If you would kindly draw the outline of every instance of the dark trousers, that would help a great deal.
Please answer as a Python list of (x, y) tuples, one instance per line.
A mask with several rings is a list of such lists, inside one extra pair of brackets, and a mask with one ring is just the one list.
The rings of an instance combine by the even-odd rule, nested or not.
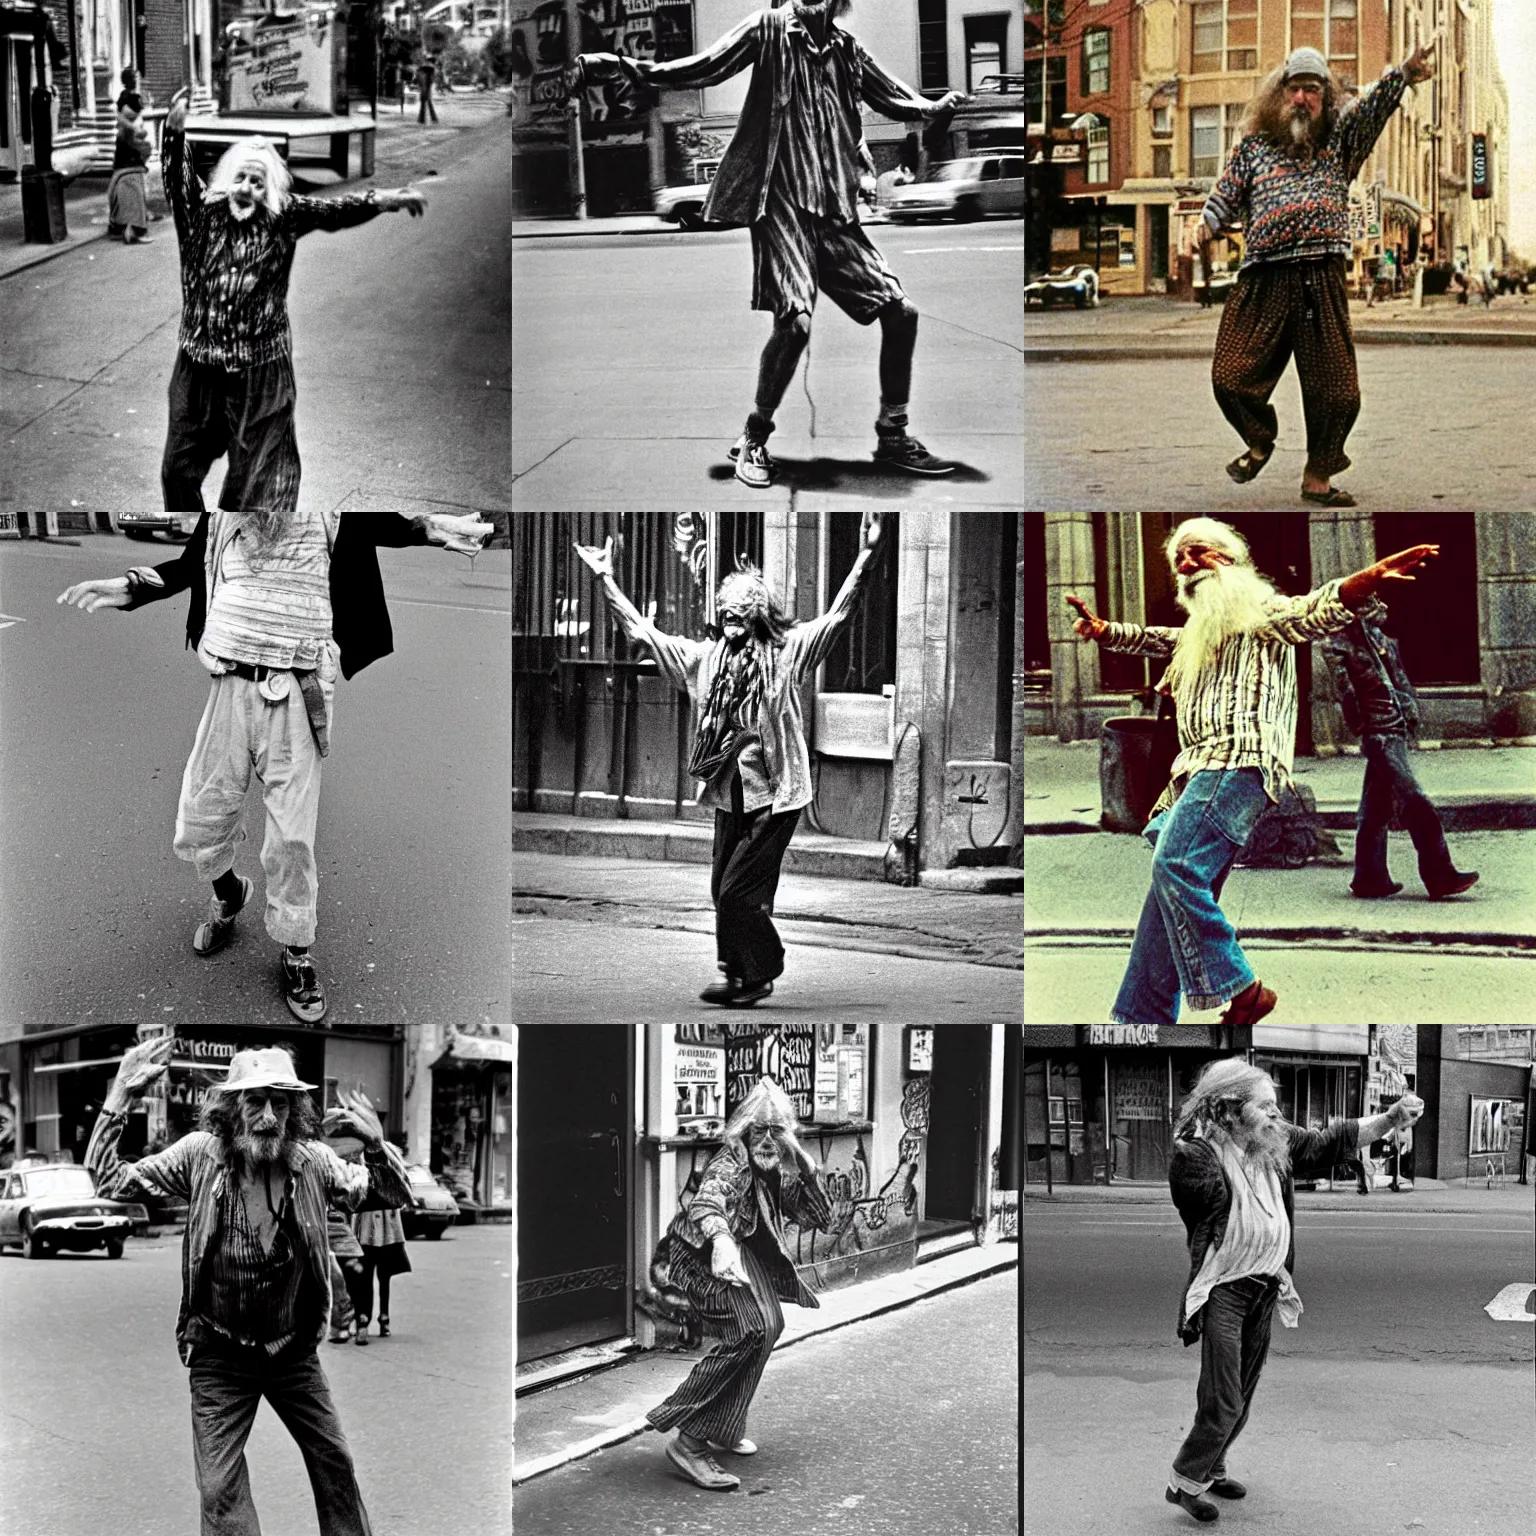
[(716, 911), (717, 957), (727, 974), (750, 984), (776, 979), (784, 970), (784, 951), (771, 917), (783, 857), (800, 815), (798, 810), (774, 814), (770, 808), (744, 813), (740, 772), (732, 776), (732, 810), (715, 810), (711, 895)]
[(757, 1234), (740, 1244), (743, 1266), (751, 1282), (750, 1289), (715, 1280), (710, 1271), (710, 1248), (697, 1252), (675, 1238), (672, 1243), (671, 1280), (689, 1296), (707, 1331), (719, 1337), (719, 1345), (700, 1361), (673, 1394), (646, 1416), (655, 1428), (664, 1432), (674, 1427), (693, 1437), (731, 1447), (744, 1436), (748, 1408), (783, 1326), (783, 1314), (759, 1246), (763, 1239)]
[(1420, 877), (1431, 890), (1448, 884), (1455, 871), (1437, 812), (1419, 785), (1409, 761), (1406, 738), (1398, 735), (1367, 735), (1362, 738), (1362, 750), (1367, 763), (1357, 818), (1354, 888), (1374, 892), (1391, 883), (1387, 860), (1389, 826), (1396, 816), (1407, 829), (1417, 851)]
[(218, 505), (225, 510), (293, 513), (297, 506), (301, 469), (295, 430), (296, 387), (291, 359), (284, 357), (237, 372), (195, 362), (178, 350), (169, 387), (169, 425), (162, 463), (162, 485), (165, 511), (185, 513), (205, 511), (201, 486), (215, 460), (227, 455), (226, 474)]
[(1223, 413), (1248, 446), (1268, 455), (1277, 436), (1277, 416), (1269, 401), (1291, 357), (1295, 358), (1307, 431), (1309, 472), (1327, 479), (1351, 465), (1343, 447), (1359, 411), (1360, 394), (1348, 312), (1348, 294), (1342, 257), (1261, 264), (1244, 270), (1228, 298), (1219, 327), (1212, 370), (1213, 391)]
[(362, 1300), (362, 1306), (358, 1313), (359, 1326), (365, 1328), (373, 1317), (372, 1305), (375, 1274), (377, 1278), (379, 1308), (378, 1316), (381, 1321), (389, 1321), (391, 1271), (379, 1265), (379, 1250), (364, 1246), (363, 1258), (359, 1261), (362, 1272), (359, 1290)]
[(1204, 1487), (1226, 1474), (1226, 1453), (1246, 1425), (1255, 1389), (1267, 1358), (1278, 1280), (1253, 1277), (1215, 1286), (1203, 1308), (1202, 1352), (1195, 1421), (1174, 1460), (1173, 1469), (1179, 1476)]
[(321, 1367), (313, 1350), (292, 1361), (272, 1362), (245, 1350), (237, 1357), (200, 1346), (192, 1354), (189, 1373), (196, 1477), (201, 1500), (201, 1536), (260, 1536), (260, 1525), (252, 1499), (244, 1450), (260, 1402), (264, 1397), (298, 1444), (310, 1477), (321, 1536), (371, 1536), (371, 1528), (356, 1480), (351, 1455)]
[(418, 123), (426, 123), (429, 113), (431, 119), (434, 123), (439, 120), (433, 102), (431, 84), (425, 84), (420, 89), (420, 97), (418, 117)]

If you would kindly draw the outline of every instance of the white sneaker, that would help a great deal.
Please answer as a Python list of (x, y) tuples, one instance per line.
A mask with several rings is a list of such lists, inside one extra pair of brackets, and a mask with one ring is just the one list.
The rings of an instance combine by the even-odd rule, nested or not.
[(770, 485), (775, 467), (764, 442), (753, 440), (744, 431), (728, 454), (735, 462), (735, 479), (752, 488), (766, 488)]
[(744, 1437), (733, 1445), (728, 1446), (712, 1441), (706, 1442), (710, 1449), (722, 1452), (728, 1452), (739, 1455), (751, 1455), (756, 1453), (758, 1448), (754, 1441)]

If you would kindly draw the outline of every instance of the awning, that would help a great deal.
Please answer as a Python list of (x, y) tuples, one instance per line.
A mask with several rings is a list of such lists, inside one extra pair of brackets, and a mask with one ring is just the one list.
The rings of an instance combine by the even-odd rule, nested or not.
[(510, 1041), (492, 1037), (457, 1034), (452, 1037), (447, 1050), (432, 1064), (434, 1069), (446, 1064), (493, 1065), (510, 1065), (514, 1059), (514, 1047)]

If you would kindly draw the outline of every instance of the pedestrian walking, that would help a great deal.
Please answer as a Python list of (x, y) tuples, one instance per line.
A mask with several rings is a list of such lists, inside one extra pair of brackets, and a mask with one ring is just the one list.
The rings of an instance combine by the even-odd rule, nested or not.
[[(331, 1254), (331, 1289), (332, 1301), (329, 1339), (331, 1343), (344, 1343), (351, 1335), (354, 1319), (346, 1275), (333, 1250)], [(329, 1214), (328, 1210), (328, 1238), (329, 1234)]]
[(726, 1006), (750, 1006), (769, 996), (784, 968), (784, 950), (771, 916), (782, 860), (802, 810), (814, 798), (799, 690), (825, 658), (857, 608), (881, 535), (880, 515), (863, 514), (860, 552), (826, 615), (794, 625), (757, 568), (745, 565), (721, 582), (715, 599), (719, 638), (698, 640), (664, 634), (632, 604), (614, 579), (612, 538), (600, 549), (575, 545), (577, 554), (600, 579), (609, 607), (630, 642), (650, 650), (667, 681), (689, 694), (696, 722), (688, 773), (699, 783), (698, 804), (715, 812), (711, 894), (716, 913), (717, 963), (724, 976), (700, 993), (701, 1002)]
[(1301, 487), (1302, 500), (1324, 506), (1353, 507), (1355, 500), (1330, 482), (1351, 463), (1343, 448), (1359, 410), (1360, 394), (1348, 312), (1346, 265), (1351, 249), (1348, 190), (1407, 88), (1431, 78), (1433, 43), (1421, 46), (1355, 101), (1349, 101), (1320, 51), (1299, 47), (1262, 84), (1243, 121), (1241, 139), (1207, 199), (1197, 236), (1203, 249), (1216, 234), (1241, 225), (1244, 245), (1237, 284), (1227, 299), (1216, 342), (1211, 381), (1219, 407), (1246, 444), (1244, 453), (1226, 467), (1231, 479), (1244, 484), (1260, 473), (1274, 449), (1278, 422), (1270, 398), (1293, 354), (1301, 387), (1309, 450)]
[(437, 55), (429, 53), (423, 56), (417, 67), (416, 74), (419, 96), (418, 124), (424, 124), (430, 115), (431, 121), (436, 123), (438, 118), (433, 101), (432, 93), (436, 72)]
[(1169, 1169), (1170, 1193), (1187, 1231), (1190, 1268), (1179, 1306), (1177, 1332), (1186, 1347), (1201, 1339), (1202, 1351), (1195, 1421), (1173, 1461), (1165, 1497), (1204, 1524), (1219, 1519), (1219, 1508), (1202, 1496), (1208, 1492), (1232, 1500), (1244, 1498), (1248, 1487), (1229, 1475), (1228, 1458), (1245, 1425), (1266, 1362), (1275, 1314), (1285, 1328), (1296, 1328), (1304, 1308), (1295, 1284), (1294, 1179), (1322, 1175), (1396, 1126), (1412, 1124), (1423, 1112), (1423, 1102), (1410, 1093), (1385, 1113), (1370, 1118), (1337, 1120), (1324, 1129), (1304, 1129), (1284, 1120), (1271, 1076), (1237, 1056), (1209, 1063), (1181, 1107)]
[(495, 525), (448, 514), (350, 514), (289, 511), (203, 513), (178, 559), (72, 585), (56, 601), (92, 612), (102, 608), (133, 609), (189, 591), (187, 642), (211, 677), (211, 689), (183, 776), (172, 848), (213, 886), (209, 916), (191, 935), (194, 953), (209, 959), (232, 941), (236, 917), (253, 895), (253, 881), (234, 872), (236, 850), (244, 838), (244, 808), (253, 773), (262, 783), (267, 828), (260, 856), (266, 877), (265, 926), (280, 948), (279, 983), (288, 1010), (303, 1023), (320, 1023), (328, 1005), (311, 950), (317, 931), (318, 874), (314, 851), (322, 767), (329, 750), (337, 672), (348, 678), (394, 649), (376, 548), (434, 543), (465, 554), (477, 553)]
[(363, 1285), (363, 1252), (350, 1219), (349, 1211), (333, 1202), (327, 1208), (327, 1240), (333, 1261), (342, 1275), (348, 1299), (348, 1323), (342, 1326), (340, 1339), (337, 1335), (336, 1318), (332, 1318), (331, 1342), (344, 1342), (350, 1331), (358, 1344), (367, 1345), (366, 1326), (358, 1326), (362, 1308), (366, 1303)]
[[(131, 1111), (168, 1068), (174, 1039), (168, 1034), (129, 1048), (121, 1061), (86, 1150), (86, 1164), (105, 1198), (175, 1197), (189, 1205), (182, 1248), (182, 1299), (176, 1328), (179, 1353), (189, 1372), (194, 1454), (203, 1536), (249, 1536), (260, 1529), (250, 1489), (244, 1446), (263, 1398), (296, 1439), (311, 1481), (321, 1536), (371, 1536), (347, 1441), (316, 1353), (331, 1313), (331, 1259), (326, 1239), (326, 1206), (401, 1205), (410, 1198), (404, 1163), (384, 1141), (378, 1119), (364, 1095), (347, 1096), (322, 1120), (287, 1051), (277, 1046), (235, 1052), (224, 1081), (209, 1091), (200, 1126), (165, 1151), (132, 1163), (120, 1160), (117, 1149)], [(353, 1134), (363, 1143), (362, 1164), (348, 1166), (321, 1140), (322, 1134)]]
[(377, 1276), (378, 1304), (378, 1336), (384, 1338), (390, 1336), (390, 1298), (392, 1277), (412, 1271), (399, 1210), (393, 1209), (361, 1211), (356, 1218), (356, 1232), (361, 1251), (361, 1269), (360, 1294), (363, 1305), (356, 1318), (357, 1342), (366, 1342), (368, 1328), (373, 1315), (374, 1280)]
[(108, 184), (108, 238), (121, 238), (125, 244), (152, 243), (147, 228), (150, 221), (147, 203), (147, 168), (151, 147), (149, 136), (143, 124), (141, 112), (126, 104), (119, 107), (112, 174)]
[(703, 1488), (727, 1492), (741, 1480), (721, 1467), (710, 1451), (752, 1455), (759, 1447), (744, 1435), (748, 1411), (783, 1325), (781, 1301), (815, 1309), (820, 1303), (798, 1274), (784, 1238), (784, 1222), (825, 1232), (833, 1217), (824, 1178), (799, 1141), (793, 1104), (775, 1081), (763, 1077), (726, 1123), (722, 1145), (707, 1164), (699, 1190), (672, 1220), (652, 1266), (666, 1285), (687, 1296), (705, 1327), (720, 1340), (673, 1393), (645, 1416), (657, 1431), (679, 1430), (664, 1452), (682, 1474)]
[(1403, 667), (1397, 642), (1382, 627), (1389, 615), (1385, 603), (1374, 597), (1359, 607), (1351, 625), (1328, 638), (1323, 647), (1331, 667), (1346, 725), (1360, 736), (1366, 767), (1358, 811), (1352, 894), (1365, 899), (1397, 895), (1403, 885), (1391, 879), (1388, 863), (1388, 830), (1395, 820), (1407, 828), (1415, 847), (1420, 877), (1432, 900), (1464, 893), (1479, 880), (1478, 873), (1456, 870), (1437, 812), (1417, 780), (1408, 758), (1408, 744), (1421, 722), (1417, 694)]
[(957, 466), (928, 452), (906, 429), (919, 314), (881, 255), (858, 225), (862, 107), (899, 120), (933, 122), (969, 98), (955, 91), (931, 101), (894, 78), (838, 23), (852, 0), (792, 1), (752, 12), (709, 48), (694, 56), (663, 63), (601, 53), (584, 53), (577, 58), (584, 81), (623, 76), (638, 85), (686, 91), (718, 84), (751, 65), (754, 72), (733, 137), (713, 179), (702, 215), (708, 221), (750, 227), (754, 266), (752, 307), (772, 314), (773, 328), (761, 356), (754, 405), (730, 454), (739, 481), (759, 489), (771, 484), (776, 469), (766, 447), (778, 407), (808, 344), (819, 290), (858, 324), (881, 324), (880, 403), (873, 459), (887, 468), (927, 476), (949, 475)]
[(1066, 598), (1080, 613), (1074, 631), (1112, 651), (1171, 659), (1160, 686), (1176, 703), (1180, 751), (1143, 835), (1154, 848), (1151, 878), (1124, 978), (1110, 1017), (1120, 1024), (1176, 1024), (1181, 1000), (1193, 1011), (1226, 1006), (1221, 1023), (1251, 1025), (1274, 1010), (1278, 996), (1255, 976), (1218, 901), (1227, 875), (1262, 813), (1289, 786), (1295, 743), (1297, 692), (1294, 647), (1345, 628), (1359, 606), (1385, 582), (1415, 579), (1408, 573), (1438, 552), (1438, 545), (1417, 546), (1301, 597), (1285, 598), (1255, 569), (1246, 541), (1227, 524), (1199, 516), (1177, 525), (1165, 549), (1188, 622), (1180, 629), (1105, 622), (1095, 617), (1078, 597)]
[(121, 71), (120, 81), (123, 88), (116, 100), (116, 108), (120, 113), (125, 106), (136, 116), (141, 115), (146, 105), (147, 91), (141, 91), (136, 71), (132, 66)]

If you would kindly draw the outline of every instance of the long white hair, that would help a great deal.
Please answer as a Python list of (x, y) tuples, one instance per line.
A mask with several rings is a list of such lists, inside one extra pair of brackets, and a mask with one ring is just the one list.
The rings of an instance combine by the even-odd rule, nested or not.
[(293, 178), (272, 141), (260, 136), (254, 136), (233, 145), (220, 157), (209, 180), (203, 201), (227, 200), (236, 172), (242, 165), (254, 162), (262, 167), (266, 175), (266, 187), (262, 202), (272, 216), (280, 216), (288, 200)]
[(1274, 1084), (1269, 1074), (1240, 1057), (1232, 1057), (1212, 1062), (1203, 1069), (1194, 1087), (1182, 1103), (1174, 1130), (1176, 1139), (1188, 1140), (1197, 1134), (1205, 1135), (1213, 1130), (1230, 1134), (1240, 1118), (1242, 1108), (1263, 1084)]
[(728, 1120), (723, 1135), (727, 1143), (743, 1144), (747, 1132), (754, 1126), (765, 1125), (796, 1136), (799, 1126), (792, 1102), (778, 1083), (764, 1076), (747, 1095)]

